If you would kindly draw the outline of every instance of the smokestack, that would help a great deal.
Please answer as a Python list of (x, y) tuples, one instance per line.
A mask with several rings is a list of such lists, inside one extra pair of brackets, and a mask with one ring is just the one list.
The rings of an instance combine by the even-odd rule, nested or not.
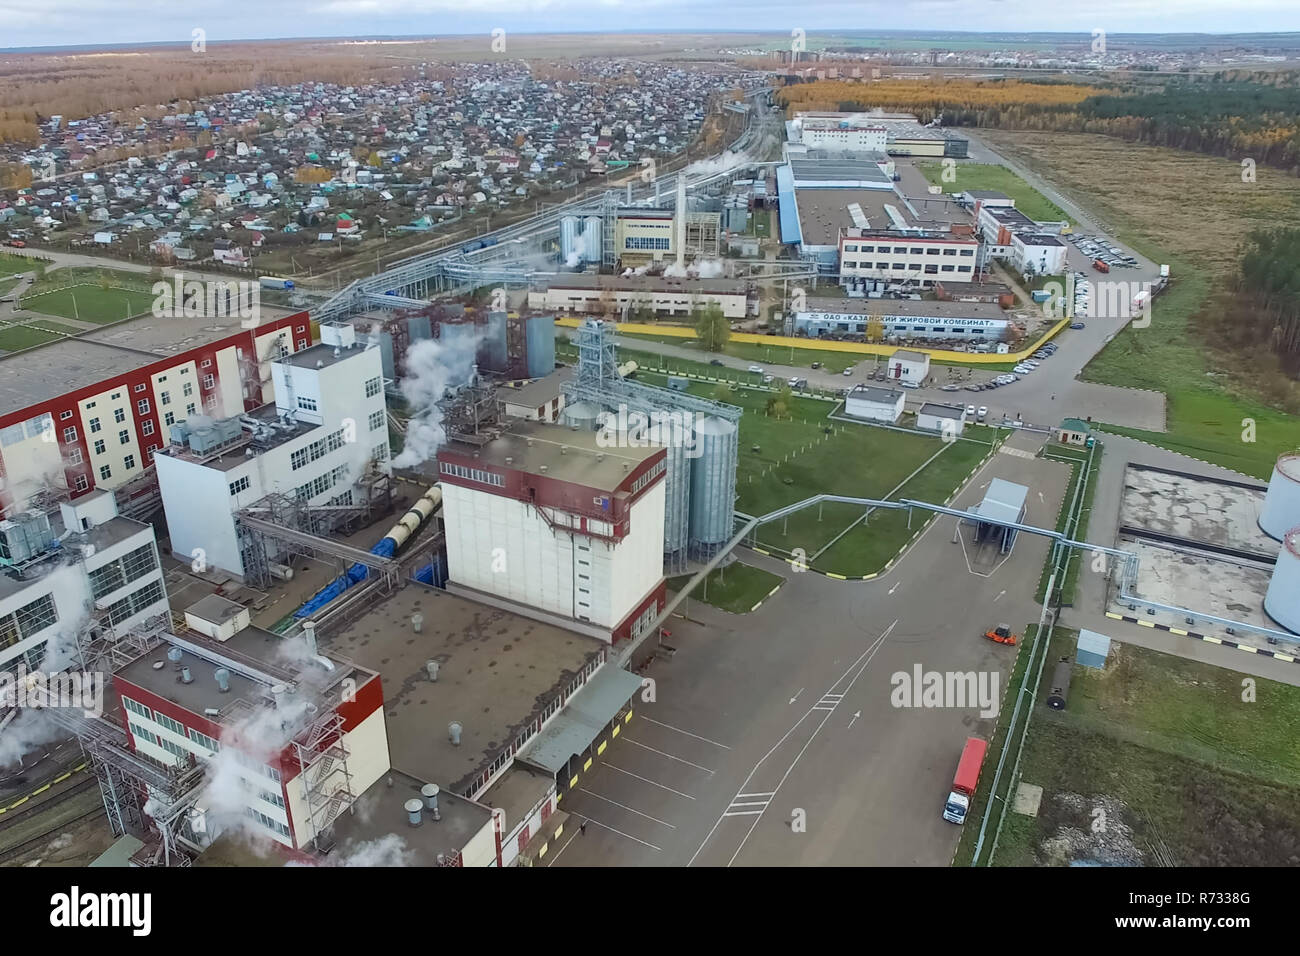
[(315, 628), (316, 626), (314, 621), (303, 621), (303, 635), (306, 641), (310, 655), (315, 656), (318, 654), (318, 649), (315, 634)]
[(674, 241), (676, 256), (676, 264), (679, 270), (684, 268), (684, 260), (686, 240), (686, 180), (685, 173), (679, 173), (677, 180), (677, 194), (674, 213)]

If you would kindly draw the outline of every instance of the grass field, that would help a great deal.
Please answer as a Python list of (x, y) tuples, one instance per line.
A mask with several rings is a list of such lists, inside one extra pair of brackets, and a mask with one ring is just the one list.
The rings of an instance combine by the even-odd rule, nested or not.
[(979, 189), (1000, 191), (1015, 200), (1016, 208), (1027, 216), (1038, 221), (1061, 221), (1069, 219), (1065, 211), (1044, 196), (1009, 169), (1000, 165), (961, 163), (954, 165), (955, 181), (947, 182), (943, 180), (944, 166), (937, 162), (918, 162), (917, 167), (931, 184), (939, 186), (946, 192), (959, 192)]
[(1214, 313), (1216, 296), (1225, 295), (1243, 237), (1252, 230), (1300, 219), (1300, 179), (1264, 170), (1254, 183), (1242, 183), (1240, 164), (1230, 160), (1123, 142), (1092, 134), (1022, 133), (982, 131), (994, 147), (1026, 162), (1099, 216), (1120, 240), (1154, 261), (1171, 264), (1172, 286), (1152, 304), (1152, 322), (1147, 329), (1126, 328), (1085, 367), (1083, 378), (1101, 383), (1159, 389), (1167, 395), (1167, 433), (1147, 432), (1115, 423), (1105, 428), (1261, 478), (1267, 478), (1277, 454), (1300, 446), (1300, 419), (1283, 410), (1300, 402), (1300, 392), (1293, 383), (1279, 378), (1271, 355), (1219, 353), (1207, 347), (1198, 329), (1198, 319)]
[[(1121, 862), (1113, 856), (1152, 863), (1164, 860), (1178, 866), (1300, 865), (1300, 754), (1282, 729), (1300, 721), (1300, 689), (1129, 645), (1114, 645), (1104, 671), (1074, 667), (1066, 708), (1059, 712), (1037, 705), (1021, 765), (1021, 781), (1043, 787), (1043, 798), (1037, 818), (1008, 812), (994, 861), (996, 865), (1060, 865), (1079, 859)], [(1077, 632), (1059, 628), (1054, 635), (1037, 700), (1045, 700), (1055, 659), (1072, 654)], [(968, 822), (958, 860), (969, 860), (974, 833)], [(995, 761), (998, 750), (991, 747), (988, 760)]]
[[(784, 578), (770, 572), (734, 561), (730, 566), (715, 568), (693, 592), (690, 597), (732, 613), (748, 613), (774, 589), (784, 582)], [(690, 580), (691, 574), (667, 580), (667, 586), (677, 592)]]
[(60, 337), (57, 333), (42, 331), (24, 326), (8, 325), (0, 328), (0, 351), (10, 352), (28, 348), (48, 342)]
[[(738, 510), (753, 515), (762, 515), (820, 492), (882, 499), (919, 468), (927, 466), (897, 494), (937, 502), (945, 501), (990, 449), (977, 441), (944, 442), (934, 437), (827, 420), (833, 403), (807, 398), (791, 398), (788, 417), (776, 420), (765, 415), (770, 392), (695, 382), (689, 392), (742, 407), (737, 476)], [(799, 512), (782, 521), (766, 525), (758, 531), (759, 546), (786, 553), (801, 549), (811, 568), (854, 576), (876, 572), (904, 546), (928, 515), (914, 515), (909, 530), (906, 512), (876, 512), (865, 527), (856, 526), (818, 558), (813, 557), (863, 517), (863, 507), (834, 503)], [(648, 384), (663, 385), (666, 377), (644, 370), (637, 377)]]
[(21, 304), (28, 311), (101, 324), (115, 322), (150, 311), (155, 298), (150, 292), (112, 287), (106, 289), (96, 285), (78, 285), (71, 288), (24, 296)]

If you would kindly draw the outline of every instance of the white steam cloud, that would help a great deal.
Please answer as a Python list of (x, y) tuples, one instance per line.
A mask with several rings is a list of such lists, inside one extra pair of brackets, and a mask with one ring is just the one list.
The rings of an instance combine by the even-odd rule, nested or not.
[[(437, 340), (420, 340), (411, 346), (406, 357), (406, 376), (401, 380), (400, 390), (416, 411), (408, 425), (403, 451), (393, 459), (392, 465), (400, 468), (413, 467), (431, 459), (446, 439), (442, 411), (437, 405), (449, 391), (469, 383), (478, 348), (484, 336), (477, 329), (474, 335), (456, 335), (448, 342)], [(444, 326), (444, 334), (447, 328), (461, 329), (461, 326)]]

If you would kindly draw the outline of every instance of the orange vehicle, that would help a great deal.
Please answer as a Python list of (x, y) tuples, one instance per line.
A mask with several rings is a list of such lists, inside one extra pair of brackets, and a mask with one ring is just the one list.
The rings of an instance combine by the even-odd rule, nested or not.
[(999, 624), (993, 629), (989, 630), (984, 633), (984, 637), (998, 643), (1013, 645), (1017, 643), (1018, 637), (1011, 632), (1008, 624)]
[(1110, 269), (1109, 264), (1100, 258), (1098, 258), (1093, 260), (1093, 268), (1102, 273), (1109, 273)]

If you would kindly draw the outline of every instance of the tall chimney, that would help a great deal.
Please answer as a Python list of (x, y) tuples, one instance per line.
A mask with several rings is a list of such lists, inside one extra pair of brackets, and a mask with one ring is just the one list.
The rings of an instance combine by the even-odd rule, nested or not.
[(679, 270), (684, 269), (684, 260), (686, 240), (686, 178), (685, 173), (679, 173), (677, 181), (677, 193), (674, 214), (674, 222), (675, 230), (674, 241), (676, 256), (676, 264)]

